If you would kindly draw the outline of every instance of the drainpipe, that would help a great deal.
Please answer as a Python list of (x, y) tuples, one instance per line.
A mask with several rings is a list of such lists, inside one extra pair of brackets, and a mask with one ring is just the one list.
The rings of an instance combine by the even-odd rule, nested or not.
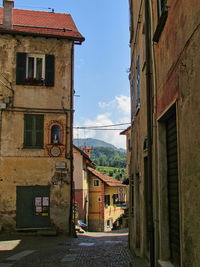
[(148, 228), (150, 239), (150, 267), (154, 267), (154, 234), (153, 215), (153, 203), (152, 196), (153, 198), (152, 191), (153, 188), (152, 183), (152, 141), (151, 122), (152, 124), (151, 117), (151, 84), (150, 53), (150, 40), (149, 36), (150, 32), (149, 25), (150, 21), (149, 16), (149, 0), (145, 0), (145, 27), (146, 31), (145, 31), (146, 61), (146, 85), (147, 107), (147, 132), (148, 154), (148, 170), (149, 192), (149, 198), (148, 202), (149, 206), (149, 217)]
[(155, 229), (154, 236), (154, 243), (155, 249), (154, 247), (155, 257), (155, 267), (159, 266), (158, 265), (159, 253), (159, 218), (158, 191), (158, 173), (157, 142), (157, 89), (156, 72), (156, 68), (155, 55), (153, 38), (154, 30), (154, 16), (153, 11), (152, 0), (149, 0), (150, 16), (150, 26), (151, 28), (150, 33), (151, 47), (152, 65), (153, 85), (153, 102), (154, 100), (153, 107), (153, 152), (154, 150), (153, 157), (153, 177), (154, 183), (153, 181), (154, 187), (154, 203), (155, 207), (154, 214), (154, 225)]
[(74, 84), (74, 43), (72, 43), (71, 52), (71, 79), (70, 98), (70, 178), (71, 176), (70, 185), (70, 205), (69, 224), (69, 235), (71, 236), (75, 236), (75, 222), (73, 222), (73, 205), (74, 190), (73, 175), (73, 111), (74, 113), (73, 106)]

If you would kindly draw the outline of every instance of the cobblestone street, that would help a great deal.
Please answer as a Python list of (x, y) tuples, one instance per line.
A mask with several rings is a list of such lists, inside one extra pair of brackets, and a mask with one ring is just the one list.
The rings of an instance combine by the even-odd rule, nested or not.
[(145, 266), (139, 258), (131, 256), (127, 248), (128, 233), (124, 232), (96, 233), (87, 232), (89, 233), (78, 234), (78, 238), (71, 239), (62, 236), (54, 237), (25, 236), (21, 240), (19, 236), (17, 238), (9, 241), (4, 238), (0, 243), (0, 267), (55, 267), (62, 267), (66, 266), (69, 267), (94, 266), (98, 267), (117, 266), (126, 266), (141, 267)]

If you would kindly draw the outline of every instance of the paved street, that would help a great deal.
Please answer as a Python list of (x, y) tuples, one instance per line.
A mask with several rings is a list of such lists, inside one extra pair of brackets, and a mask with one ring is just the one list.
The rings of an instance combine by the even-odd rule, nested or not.
[(137, 257), (133, 258), (129, 253), (127, 246), (127, 242), (128, 236), (127, 232), (114, 231), (116, 232), (104, 233), (93, 233), (89, 232), (84, 234), (78, 234), (78, 238), (69, 238), (62, 236), (53, 237), (29, 236), (10, 236), (8, 241), (8, 237), (1, 235), (0, 248), (0, 267), (62, 267), (66, 266), (71, 267), (91, 266), (95, 265), (96, 267), (119, 266), (124, 266), (142, 267), (144, 266)]

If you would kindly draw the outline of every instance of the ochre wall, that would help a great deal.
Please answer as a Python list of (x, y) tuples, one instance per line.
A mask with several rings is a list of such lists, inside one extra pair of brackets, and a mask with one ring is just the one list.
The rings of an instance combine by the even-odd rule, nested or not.
[[(13, 106), (9, 103), (6, 109), (2, 110), (1, 117), (0, 170), (1, 168), (0, 179), (0, 224), (5, 229), (10, 227), (15, 228), (16, 208), (16, 186), (23, 185), (50, 185), (50, 197), (51, 201), (50, 205), (51, 223), (62, 231), (68, 232), (69, 228), (70, 192), (70, 138), (69, 134), (70, 122), (69, 118), (71, 77), (71, 55), (72, 41), (60, 40), (53, 38), (26, 37), (22, 36), (1, 35), (0, 42), (0, 69), (8, 80), (12, 83), (12, 87), (14, 91), (14, 97)], [(40, 54), (50, 54), (55, 56), (55, 82), (54, 87), (23, 85), (16, 85), (16, 52), (22, 52)], [(23, 148), (24, 132), (24, 114), (40, 114), (44, 115), (44, 145), (43, 149), (27, 149)], [(59, 157), (53, 157), (49, 155), (50, 132), (51, 127), (54, 123), (59, 124), (61, 128), (62, 142), (60, 146), (62, 152)], [(0, 104), (4, 97), (12, 96), (12, 91), (1, 85), (0, 86)], [(56, 162), (65, 162), (67, 167), (62, 171), (56, 169)], [(63, 108), (69, 111), (64, 112)]]
[[(117, 205), (113, 203), (113, 194), (117, 194), (118, 192), (118, 187), (114, 187), (108, 186), (95, 176), (91, 174), (89, 174), (90, 179), (89, 180), (89, 230), (94, 231), (106, 231), (111, 230), (112, 226), (107, 228), (106, 224), (107, 220), (111, 219), (113, 223), (114, 223), (116, 219), (120, 217), (124, 212), (123, 208), (115, 206)], [(106, 195), (110, 195), (110, 206), (106, 207), (105, 208), (104, 196)], [(99, 186), (94, 186), (94, 180), (98, 180), (99, 182)], [(99, 203), (98, 198), (102, 198), (100, 202)]]

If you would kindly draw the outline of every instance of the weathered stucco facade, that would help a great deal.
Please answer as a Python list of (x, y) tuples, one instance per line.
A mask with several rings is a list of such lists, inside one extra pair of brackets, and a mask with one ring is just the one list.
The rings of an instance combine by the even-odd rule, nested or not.
[[(73, 96), (73, 61), (74, 41), (67, 38), (58, 38), (37, 34), (21, 33), (12, 29), (5, 31), (3, 28), (0, 32), (0, 96), (1, 111), (0, 116), (0, 194), (0, 224), (3, 229), (16, 228), (35, 228), (54, 227), (59, 230), (68, 233), (70, 229), (71, 195), (72, 173), (71, 169), (72, 163), (72, 137), (70, 129), (72, 128)], [(30, 66), (28, 61), (29, 55), (39, 61), (42, 57), (43, 79), (30, 82), (29, 72)], [(20, 56), (25, 58), (26, 74), (19, 70)], [(48, 79), (47, 70), (48, 64), (53, 65), (52, 71)], [(34, 65), (37, 73), (40, 62)], [(52, 80), (53, 84), (47, 84), (47, 79)], [(51, 63), (47, 59), (47, 55), (51, 55)], [(23, 75), (26, 79), (20, 79)], [(31, 194), (27, 193), (30, 188)]]
[[(131, 66), (130, 79), (132, 102), (132, 144), (131, 165), (130, 169), (132, 177), (130, 189), (132, 207), (130, 217), (130, 248), (136, 252), (153, 266), (198, 266), (200, 261), (199, 250), (200, 246), (199, 215), (199, 195), (200, 187), (199, 178), (200, 166), (198, 161), (200, 150), (199, 143), (200, 139), (198, 126), (200, 110), (199, 105), (200, 98), (199, 87), (199, 50), (200, 32), (199, 23), (200, 7), (198, 1), (169, 1), (130, 1)], [(148, 133), (147, 122), (148, 110), (148, 100), (150, 104), (150, 136)], [(137, 57), (138, 51), (146, 57), (138, 64)], [(148, 147), (145, 137), (150, 140), (151, 148)], [(140, 106), (137, 110), (138, 94), (140, 98)], [(144, 38), (149, 35), (149, 46), (147, 45), (148, 39)], [(151, 93), (147, 95), (148, 85)], [(138, 77), (138, 65), (140, 71)], [(150, 72), (147, 68), (149, 63)], [(146, 76), (150, 77), (148, 82)], [(140, 86), (138, 93), (138, 82)]]
[(89, 195), (89, 180), (87, 167), (90, 166), (90, 167), (94, 167), (95, 165), (87, 154), (76, 146), (73, 146), (73, 153), (74, 173), (73, 177), (74, 183), (74, 190), (75, 200), (77, 204), (78, 215), (78, 219), (83, 221), (84, 222), (88, 225), (88, 221)]
[(88, 168), (89, 172), (89, 217), (88, 221), (89, 231), (103, 231), (101, 232), (111, 231), (115, 222), (120, 218), (120, 216), (124, 214), (124, 208), (120, 205), (119, 198), (120, 200), (119, 193), (119, 187), (123, 193), (123, 199), (124, 197), (123, 204), (126, 200), (126, 188), (127, 186), (123, 184), (119, 181), (106, 175), (99, 172), (91, 168)]

